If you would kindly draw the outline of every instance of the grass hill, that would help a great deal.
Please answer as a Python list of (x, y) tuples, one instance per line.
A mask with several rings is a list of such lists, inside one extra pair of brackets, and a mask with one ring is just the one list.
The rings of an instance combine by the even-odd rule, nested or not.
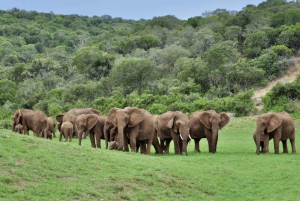
[[(142, 155), (135, 153), (105, 150), (103, 140), (101, 149), (93, 149), (90, 145), (89, 139), (84, 140), (82, 146), (78, 146), (78, 142), (75, 138), (71, 143), (59, 142), (57, 137), (51, 140), (33, 137), (32, 133), (28, 136), (20, 135), (9, 130), (0, 130), (0, 200), (8, 201), (15, 200), (138, 200), (244, 200), (297, 200), (300, 192), (298, 184), (300, 179), (298, 172), (300, 164), (299, 154), (284, 154), (274, 155), (273, 141), (270, 141), (270, 155), (256, 155), (252, 135), (255, 130), (256, 116), (251, 117), (233, 118), (225, 128), (219, 132), (219, 139), (217, 153), (213, 154), (208, 153), (207, 140), (202, 138), (200, 145), (201, 153), (193, 152), (194, 142), (189, 143), (188, 148), (189, 156), (175, 156), (173, 151), (168, 155), (156, 155), (152, 152), (150, 156)], [(299, 134), (300, 120), (296, 120), (296, 147), (300, 148)], [(289, 152), (292, 150), (288, 143)]]

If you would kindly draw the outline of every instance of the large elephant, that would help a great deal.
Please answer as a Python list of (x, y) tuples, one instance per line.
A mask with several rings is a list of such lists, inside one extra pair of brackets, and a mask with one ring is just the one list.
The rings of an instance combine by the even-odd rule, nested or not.
[[(169, 145), (172, 139), (174, 143), (175, 154), (181, 154), (185, 152), (187, 156), (187, 144), (190, 139), (190, 115), (182, 113), (181, 111), (169, 111), (160, 115), (158, 123), (158, 137), (159, 135), (162, 150), (164, 150), (164, 153), (169, 154)], [(166, 146), (165, 144), (166, 141)]]
[[(128, 142), (127, 137), (128, 136), (130, 140), (131, 151), (136, 152), (136, 141), (146, 141), (147, 143), (146, 154), (150, 154), (151, 146), (155, 129), (153, 117), (148, 111), (134, 107), (126, 107), (123, 109), (111, 108), (107, 116), (107, 120), (105, 124), (114, 124), (110, 127), (117, 127), (118, 133), (118, 138), (119, 150), (123, 150), (123, 148), (128, 146)], [(127, 135), (123, 133), (126, 128)]]
[(12, 123), (12, 131), (16, 132), (16, 128), (15, 130), (16, 125), (20, 124), (22, 125), (24, 130), (24, 134), (30, 135), (29, 134), (29, 130), (32, 130), (35, 136), (39, 137), (41, 133), (44, 138), (47, 139), (47, 133), (48, 129), (47, 118), (46, 114), (43, 111), (37, 110), (21, 109), (23, 110), (17, 110), (14, 114), (13, 120)]
[(60, 131), (59, 141), (62, 141), (62, 135), (64, 135), (66, 143), (68, 141), (68, 137), (70, 142), (72, 141), (73, 133), (73, 124), (71, 122), (67, 121), (66, 121), (64, 122), (63, 122), (61, 126)]
[(264, 133), (264, 150), (263, 148), (264, 153), (269, 153), (269, 139), (273, 136), (275, 154), (279, 154), (279, 141), (282, 141), (283, 145), (283, 153), (288, 153), (287, 143), (287, 139), (290, 139), (291, 144), (292, 148), (292, 153), (294, 154), (296, 153), (295, 140), (295, 127), (293, 118), (287, 113), (283, 111), (279, 113), (271, 112), (266, 113), (259, 116), (258, 117), (256, 124), (255, 138), (256, 142), (256, 154), (260, 154), (261, 135)]
[(48, 117), (47, 119), (48, 127), (48, 133), (49, 131), (48, 135), (52, 135), (54, 139), (56, 136), (55, 131), (56, 123), (52, 117)]
[(100, 111), (92, 108), (75, 108), (70, 110), (64, 114), (59, 114), (56, 116), (56, 120), (59, 122), (58, 126), (58, 130), (60, 130), (61, 124), (66, 121), (68, 121), (73, 124), (73, 136), (78, 136), (77, 134), (77, 130), (75, 126), (75, 123), (76, 117), (82, 114), (95, 114), (100, 116), (102, 115)]
[[(120, 110), (120, 108), (114, 107), (112, 108), (111, 108), (108, 114), (108, 119), (107, 117), (105, 122), (104, 129), (104, 135), (105, 139), (106, 149), (108, 148), (108, 142), (118, 141), (114, 138), (116, 138), (117, 134), (116, 122), (114, 116), (109, 117), (109, 114), (116, 114), (114, 113), (118, 110)], [(116, 146), (115, 143), (114, 146)]]
[[(83, 132), (89, 132), (89, 134), (91, 142), (92, 147), (96, 148), (101, 148), (101, 138), (104, 139), (103, 128), (104, 130), (104, 125), (106, 118), (107, 117), (97, 115), (95, 114), (82, 114), (77, 117), (75, 123), (76, 121), (76, 126), (78, 130), (78, 136), (79, 142), (78, 140), (79, 145), (81, 145), (82, 135)], [(96, 137), (96, 145), (95, 142), (95, 135)]]
[(209, 152), (214, 153), (215, 153), (217, 149), (218, 135), (218, 131), (228, 124), (230, 120), (230, 117), (225, 113), (217, 113), (217, 112), (213, 110), (203, 111), (199, 110), (191, 114), (191, 136), (194, 140), (195, 144), (195, 151), (200, 152), (199, 143), (199, 141), (203, 138), (207, 138), (209, 148)]

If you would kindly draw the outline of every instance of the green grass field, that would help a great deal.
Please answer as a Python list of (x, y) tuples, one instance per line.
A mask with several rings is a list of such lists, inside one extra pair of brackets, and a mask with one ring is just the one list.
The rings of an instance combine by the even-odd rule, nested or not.
[[(219, 137), (217, 153), (213, 154), (208, 153), (207, 139), (202, 139), (200, 145), (201, 153), (193, 152), (194, 145), (192, 141), (188, 146), (189, 155), (175, 156), (173, 148), (170, 155), (157, 155), (153, 154), (149, 156), (132, 153), (106, 150), (102, 140), (102, 149), (92, 149), (89, 139), (84, 140), (82, 146), (78, 146), (78, 142), (75, 138), (72, 143), (59, 142), (58, 137), (51, 140), (33, 137), (31, 132), (29, 137), (6, 130), (0, 130), (0, 200), (53, 200), (160, 200), (277, 200), (299, 200), (300, 190), (299, 184), (300, 178), (300, 141), (299, 134), (300, 120), (296, 120), (296, 145), (299, 154), (284, 154), (274, 155), (273, 141), (270, 141), (270, 155), (256, 155), (254, 142), (252, 136), (255, 129), (256, 117), (245, 117), (243, 118), (233, 118), (228, 125), (219, 132)], [(288, 147), (291, 153), (291, 147), (289, 142)]]

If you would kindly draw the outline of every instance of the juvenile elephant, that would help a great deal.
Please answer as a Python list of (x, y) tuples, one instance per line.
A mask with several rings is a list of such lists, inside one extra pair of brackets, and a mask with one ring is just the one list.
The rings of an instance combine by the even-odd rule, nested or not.
[(191, 126), (190, 133), (191, 131), (191, 136), (194, 140), (195, 144), (195, 151), (200, 153), (199, 142), (202, 138), (207, 138), (209, 148), (209, 152), (214, 153), (215, 153), (217, 149), (218, 135), (218, 131), (228, 124), (230, 120), (230, 117), (225, 113), (217, 113), (215, 110), (203, 111), (200, 110), (195, 112), (191, 115)]
[[(166, 154), (169, 154), (169, 145), (172, 139), (174, 143), (175, 154), (182, 154), (182, 152), (185, 152), (187, 156), (187, 144), (190, 139), (191, 139), (190, 132), (190, 117), (188, 114), (184, 114), (180, 111), (168, 111), (168, 112), (161, 114), (159, 118), (158, 125), (158, 135), (160, 139), (161, 147), (162, 151), (163, 149)], [(165, 144), (166, 141), (166, 146)]]
[(19, 134), (23, 134), (24, 130), (23, 126), (20, 124), (19, 124), (15, 126), (15, 131), (19, 133)]
[[(79, 141), (78, 140), (79, 145), (81, 145), (82, 135), (83, 132), (87, 132), (91, 133), (89, 134), (91, 142), (92, 147), (94, 147), (95, 149), (97, 144), (97, 148), (101, 148), (101, 138), (104, 139), (103, 128), (104, 130), (104, 125), (106, 118), (107, 117), (97, 115), (95, 114), (82, 114), (77, 117), (75, 123), (76, 121), (76, 126), (79, 131), (78, 133), (79, 133), (78, 137)], [(96, 145), (95, 143), (95, 135), (96, 136)]]
[(70, 142), (72, 141), (73, 133), (73, 124), (71, 122), (65, 121), (67, 122), (63, 122), (61, 126), (60, 131), (59, 141), (62, 141), (62, 135), (64, 135), (66, 143), (68, 141), (68, 137)]
[(34, 135), (38, 137), (41, 133), (44, 138), (47, 139), (48, 124), (47, 123), (47, 117), (45, 113), (39, 110), (35, 110), (24, 109), (20, 110), (17, 110), (14, 114), (12, 122), (12, 131), (16, 132), (16, 128), (15, 130), (16, 125), (20, 124), (22, 125), (24, 130), (24, 134), (30, 135), (29, 134), (29, 130), (33, 130)]
[(56, 123), (52, 117), (48, 117), (47, 119), (48, 127), (48, 135), (50, 132), (50, 136), (51, 134), (53, 138), (56, 138), (55, 131)]
[(73, 136), (74, 136), (78, 137), (77, 133), (77, 129), (75, 127), (75, 123), (76, 117), (82, 114), (95, 114), (100, 116), (102, 115), (100, 111), (92, 108), (75, 108), (70, 110), (64, 114), (59, 114), (56, 116), (56, 120), (59, 122), (58, 126), (58, 130), (60, 130), (61, 124), (66, 121), (69, 121), (73, 126)]
[(290, 139), (290, 141), (292, 148), (292, 153), (294, 154), (296, 153), (295, 140), (295, 130), (294, 121), (292, 117), (287, 113), (283, 111), (279, 113), (271, 112), (266, 113), (259, 116), (258, 117), (256, 124), (255, 138), (256, 142), (256, 153), (260, 155), (261, 134), (264, 133), (264, 153), (269, 153), (269, 139), (273, 136), (275, 154), (279, 154), (279, 141), (282, 141), (283, 145), (283, 153), (288, 153), (287, 143), (287, 139)]
[[(261, 134), (260, 145), (260, 153), (263, 153), (264, 151), (264, 133)], [(256, 136), (254, 132), (253, 137), (255, 143), (256, 145)], [(273, 137), (273, 135), (269, 135), (269, 139), (270, 141)]]
[(151, 146), (153, 138), (155, 128), (154, 126), (152, 114), (145, 110), (134, 107), (126, 107), (123, 109), (111, 108), (108, 114), (107, 119), (112, 125), (112, 127), (117, 127), (118, 133), (118, 142), (119, 146), (118, 150), (122, 150), (128, 146), (128, 142), (126, 134), (124, 134), (124, 129), (126, 129), (130, 142), (131, 151), (136, 151), (136, 145), (137, 141), (142, 141), (147, 143), (146, 154), (150, 154)]

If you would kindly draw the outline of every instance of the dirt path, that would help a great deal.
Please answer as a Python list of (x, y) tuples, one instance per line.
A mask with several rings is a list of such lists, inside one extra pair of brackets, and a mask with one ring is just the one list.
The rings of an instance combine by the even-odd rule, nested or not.
[(268, 83), (267, 86), (255, 89), (254, 94), (252, 97), (252, 99), (254, 102), (259, 112), (262, 110), (263, 106), (262, 101), (261, 103), (261, 98), (267, 94), (278, 82), (283, 83), (289, 83), (295, 81), (295, 80), (300, 73), (300, 59), (298, 58), (294, 58), (295, 64), (296, 65), (287, 70), (283, 76), (279, 78)]

